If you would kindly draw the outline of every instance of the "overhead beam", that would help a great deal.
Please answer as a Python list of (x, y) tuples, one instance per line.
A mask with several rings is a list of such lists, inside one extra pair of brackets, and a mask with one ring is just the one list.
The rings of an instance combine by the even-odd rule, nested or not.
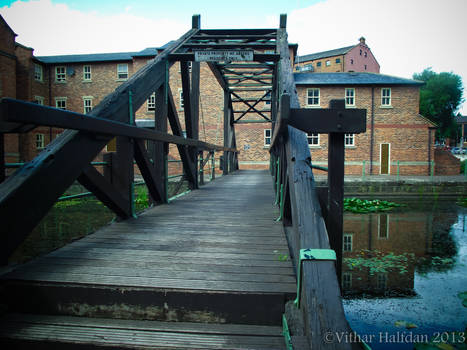
[[(275, 62), (279, 60), (280, 56), (277, 54), (266, 54), (254, 53), (253, 56), (253, 61), (258, 62)], [(169, 60), (173, 62), (174, 61), (195, 61), (195, 57), (194, 53), (173, 53), (169, 55)], [(230, 50), (234, 48), (228, 48)]]

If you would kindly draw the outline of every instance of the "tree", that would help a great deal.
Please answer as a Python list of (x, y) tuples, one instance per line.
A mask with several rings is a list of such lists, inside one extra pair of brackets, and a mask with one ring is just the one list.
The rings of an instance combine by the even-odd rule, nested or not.
[(413, 79), (424, 81), (426, 84), (421, 88), (420, 97), (420, 113), (438, 125), (436, 139), (443, 139), (447, 137), (456, 139), (458, 126), (455, 120), (455, 114), (460, 105), (463, 101), (462, 97), (463, 91), (463, 86), (461, 77), (451, 72), (443, 72), (439, 73), (433, 72), (431, 68), (427, 68), (423, 72), (414, 74)]

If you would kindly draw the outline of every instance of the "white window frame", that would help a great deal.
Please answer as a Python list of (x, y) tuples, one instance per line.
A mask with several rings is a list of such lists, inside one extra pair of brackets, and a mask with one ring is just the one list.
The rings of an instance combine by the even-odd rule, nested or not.
[(184, 109), (184, 104), (183, 89), (181, 88), (178, 89), (179, 93), (179, 107), (182, 112)]
[(330, 66), (331, 65), (331, 61), (330, 60), (326, 60), (325, 64), (326, 66)]
[[(307, 89), (306, 102), (307, 106), (310, 107), (315, 108), (320, 107), (320, 89), (318, 88), (309, 88)], [(313, 94), (314, 95), (310, 96), (310, 92), (313, 91)], [(317, 100), (317, 103), (311, 103), (310, 105), (310, 98), (312, 102), (316, 102)], [(317, 97), (315, 94), (316, 90), (318, 92)]]
[[(388, 239), (389, 237), (390, 219), (390, 214), (386, 213), (383, 213), (378, 215), (378, 239)], [(382, 233), (381, 228), (381, 217), (384, 215), (386, 218), (386, 228), (383, 236), (381, 233)]]
[(312, 134), (307, 134), (307, 139), (308, 145), (310, 148), (313, 147), (319, 147), (320, 145), (320, 134), (318, 133), (310, 133)]
[(91, 65), (84, 65), (83, 68), (83, 81), (91, 81), (92, 79), (92, 72)]
[(39, 105), (44, 105), (44, 99), (45, 101), (44, 97), (40, 96), (34, 96), (34, 102), (38, 104)]
[(351, 147), (355, 146), (355, 134), (351, 133), (348, 133), (344, 134), (344, 143), (345, 147)]
[[(65, 97), (56, 97), (55, 100), (55, 107), (60, 109), (67, 110), (67, 98)], [(64, 103), (64, 106), (58, 106), (62, 103)]]
[(343, 272), (342, 275), (342, 289), (351, 289), (352, 287), (352, 272)]
[(155, 102), (156, 98), (155, 96), (155, 92), (152, 94), (151, 94), (147, 100), (147, 110), (148, 112), (153, 111), (155, 111), (156, 104)]
[(381, 88), (381, 106), (384, 107), (391, 107), (392, 105), (392, 95), (391, 88)]
[(271, 146), (272, 136), (272, 129), (264, 129), (264, 145), (265, 147), (269, 147)]
[(376, 285), (377, 289), (383, 290), (387, 289), (387, 287), (388, 277), (386, 273), (379, 273), (377, 274), (377, 278)]
[(93, 106), (93, 102), (92, 104), (93, 98), (92, 96), (83, 96), (83, 108), (84, 114), (87, 114), (92, 110)]
[(38, 64), (34, 64), (34, 79), (37, 81), (42, 82), (43, 80), (43, 68), (42, 66)]
[(353, 234), (351, 233), (344, 233), (343, 236), (343, 246), (342, 251), (345, 252), (352, 252), (353, 250)]
[(66, 66), (56, 66), (55, 69), (55, 81), (61, 83), (66, 82)]
[(120, 63), (122, 64), (117, 64), (117, 80), (127, 80), (129, 76), (128, 64), (126, 63)]
[(36, 149), (39, 150), (44, 149), (45, 147), (45, 135), (40, 133), (36, 134)]
[(345, 88), (345, 106), (348, 107), (355, 107), (355, 88)]

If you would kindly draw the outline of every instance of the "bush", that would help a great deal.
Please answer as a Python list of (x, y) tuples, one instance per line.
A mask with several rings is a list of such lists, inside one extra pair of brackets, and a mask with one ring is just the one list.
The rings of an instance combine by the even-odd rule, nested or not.
[(460, 163), (460, 173), (463, 174), (464, 174), (467, 160), (462, 160)]

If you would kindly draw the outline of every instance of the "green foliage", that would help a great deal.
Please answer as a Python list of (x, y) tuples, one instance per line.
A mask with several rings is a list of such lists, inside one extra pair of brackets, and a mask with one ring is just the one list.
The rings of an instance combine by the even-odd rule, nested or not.
[(420, 113), (438, 125), (437, 136), (438, 139), (443, 139), (447, 137), (456, 138), (458, 135), (458, 126), (454, 119), (455, 113), (462, 102), (463, 86), (461, 77), (451, 72), (445, 72), (437, 73), (432, 71), (430, 67), (421, 72), (413, 74), (414, 79), (423, 81), (427, 84), (421, 87), (420, 94)]
[(467, 307), (467, 291), (463, 292), (462, 292), (458, 294), (458, 299), (459, 297), (462, 301), (463, 306), (466, 307)]
[(355, 257), (343, 259), (343, 263), (347, 266), (349, 270), (359, 270), (368, 269), (370, 275), (374, 275), (376, 273), (385, 273), (393, 271), (397, 271), (401, 274), (404, 274), (408, 272), (408, 266), (412, 264), (415, 258), (414, 253), (404, 253), (400, 255), (396, 255), (392, 252), (386, 253), (378, 251), (361, 250), (359, 254)]
[(459, 200), (458, 200), (457, 204), (464, 207), (467, 207), (467, 198), (463, 198)]
[(389, 211), (397, 207), (404, 206), (401, 204), (377, 199), (373, 200), (364, 200), (356, 198), (344, 198), (344, 211), (349, 211), (355, 213), (365, 213), (382, 212)]
[(465, 168), (467, 164), (467, 160), (462, 160), (460, 163), (460, 173), (463, 174), (465, 173)]

